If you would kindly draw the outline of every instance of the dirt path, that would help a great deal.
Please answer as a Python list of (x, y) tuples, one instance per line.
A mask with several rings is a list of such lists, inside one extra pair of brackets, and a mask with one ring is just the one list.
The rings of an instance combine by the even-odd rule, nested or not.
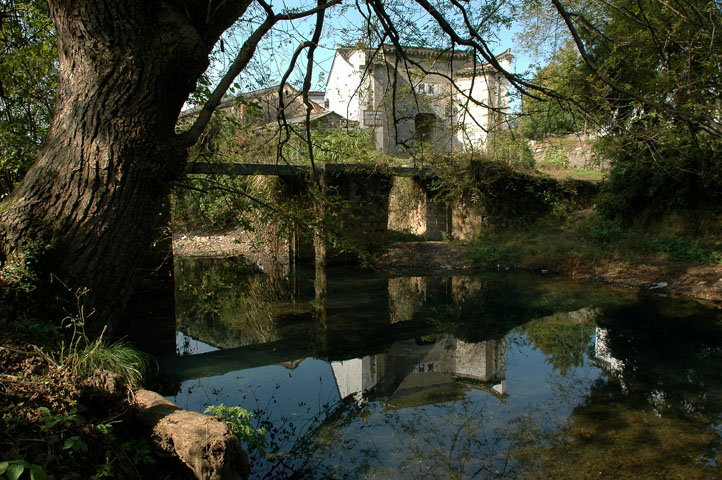
[(189, 233), (175, 234), (173, 237), (173, 246), (174, 254), (186, 257), (230, 257), (246, 254), (249, 248), (249, 241), (241, 229), (212, 233)]

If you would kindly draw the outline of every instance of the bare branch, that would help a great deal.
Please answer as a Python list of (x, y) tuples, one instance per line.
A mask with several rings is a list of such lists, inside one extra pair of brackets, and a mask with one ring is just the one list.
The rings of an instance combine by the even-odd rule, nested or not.
[[(306, 134), (306, 139), (311, 166), (314, 177), (318, 180), (318, 174), (315, 167), (313, 152), (313, 147), (311, 133), (310, 117), (313, 107), (308, 97), (308, 92), (310, 91), (313, 69), (314, 53), (320, 40), (324, 22), (325, 10), (320, 9), (316, 15), (316, 22), (313, 37), (308, 48), (307, 57), (306, 73), (303, 86), (302, 95), (303, 101), (306, 106), (306, 118), (305, 122)], [(325, 5), (325, 0), (318, 0), (318, 4), (319, 8)]]
[(278, 17), (268, 16), (264, 22), (251, 35), (245, 42), (239, 52), (235, 59), (201, 110), (192, 126), (185, 132), (181, 134), (183, 144), (189, 147), (195, 144), (198, 139), (205, 129), (215, 110), (218, 106), (235, 79), (243, 70), (247, 66), (254, 54), (259, 43), (263, 37), (275, 24), (278, 20)]
[(286, 144), (291, 138), (290, 134), (291, 130), (287, 121), (285, 114), (285, 106), (283, 98), (284, 94), (284, 89), (301, 53), (307, 48), (311, 46), (311, 42), (303, 42), (296, 48), (286, 71), (281, 80), (278, 93), (279, 100), (278, 105), (278, 120), (279, 128), (285, 132), (285, 137), (279, 139), (279, 142), (277, 148), (277, 161), (284, 158), (283, 155), (283, 149)]
[(257, 47), (264, 35), (270, 31), (278, 21), (289, 21), (303, 18), (316, 14), (322, 14), (329, 7), (340, 4), (342, 0), (333, 0), (319, 4), (316, 8), (294, 13), (275, 14), (270, 5), (263, 0), (257, 0), (267, 14), (265, 21), (258, 27), (244, 43), (233, 62), (198, 115), (195, 122), (187, 131), (180, 134), (181, 142), (188, 147), (192, 146), (198, 139), (206, 127), (211, 118), (213, 113), (220, 103), (235, 79), (246, 67), (255, 53)]

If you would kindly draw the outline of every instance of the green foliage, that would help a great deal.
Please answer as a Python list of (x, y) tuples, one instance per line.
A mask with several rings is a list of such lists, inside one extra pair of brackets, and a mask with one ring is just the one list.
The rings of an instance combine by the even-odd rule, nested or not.
[(157, 462), (152, 455), (151, 446), (145, 438), (140, 438), (127, 441), (122, 443), (121, 446), (123, 450), (131, 459), (134, 465), (151, 465)]
[(556, 93), (560, 98), (535, 92), (536, 98), (529, 96), (525, 96), (522, 101), (522, 115), (518, 129), (523, 137), (531, 139), (542, 139), (550, 135), (564, 135), (578, 132), (583, 130), (585, 125), (583, 112), (567, 99), (573, 99), (583, 87), (583, 79), (579, 78), (579, 68), (581, 64), (581, 60), (573, 44), (569, 43), (554, 54), (550, 62), (542, 68), (538, 69), (533, 79), (534, 83)]
[(251, 421), (253, 414), (239, 406), (231, 407), (222, 404), (208, 406), (204, 413), (209, 413), (219, 418), (230, 427), (240, 438), (244, 442), (254, 449), (258, 450), (261, 455), (265, 457), (265, 449), (267, 445), (266, 435), (268, 431), (263, 427), (255, 428), (251, 425)]
[(58, 367), (71, 373), (74, 378), (82, 379), (87, 378), (99, 371), (107, 371), (118, 375), (134, 388), (141, 385), (149, 360), (145, 354), (122, 342), (118, 342), (108, 345), (103, 338), (104, 330), (98, 338), (90, 339), (85, 333), (84, 329), (86, 318), (81, 303), (81, 298), (85, 293), (84, 289), (74, 293), (78, 314), (66, 317), (61, 323), (63, 329), (69, 332), (69, 341), (63, 340), (56, 353), (45, 354), (48, 361), (53, 363)]
[(670, 237), (645, 237), (642, 241), (642, 250), (646, 253), (665, 256), (676, 261), (682, 261), (687, 260), (702, 263), (718, 264), (722, 263), (722, 242), (715, 242), (711, 244), (702, 238)]
[(476, 161), (456, 155), (442, 158), (434, 166), (438, 176), (431, 187), (437, 192), (438, 198), (452, 203), (460, 198), (469, 199), (486, 212), (487, 223), (495, 228), (503, 228), (530, 225), (538, 219), (551, 214), (562, 216), (574, 209), (589, 202), (595, 187), (591, 185), (562, 181), (515, 169), (504, 163), (488, 161)]
[(580, 31), (601, 74), (631, 93), (621, 92), (604, 82), (583, 65), (578, 70), (584, 83), (584, 94), (576, 98), (587, 111), (595, 112), (596, 124), (606, 135), (599, 147), (612, 162), (612, 171), (599, 203), (601, 213), (611, 218), (620, 218), (628, 225), (636, 214), (652, 208), (659, 214), (707, 205), (716, 208), (722, 198), (722, 172), (719, 114), (722, 108), (720, 96), (712, 93), (722, 81), (722, 48), (718, 39), (722, 18), (717, 2), (706, 0), (657, 2), (616, 0), (604, 5), (592, 28), (582, 27)]
[(41, 466), (30, 463), (23, 460), (9, 460), (5, 461), (0, 461), (0, 479), (15, 480), (20, 479), (24, 472), (28, 472), (30, 480), (45, 480), (47, 476), (44, 470)]
[(71, 409), (67, 414), (57, 415), (52, 414), (49, 408), (42, 406), (38, 408), (39, 414), (40, 412), (41, 432), (50, 433), (59, 430), (66, 430), (74, 426), (85, 424), (86, 420), (78, 414), (78, 409)]
[[(371, 130), (354, 129), (350, 130), (334, 129), (313, 130), (311, 135), (314, 155), (314, 160), (319, 163), (375, 163), (384, 159), (384, 154), (376, 150)], [(306, 147), (301, 144), (300, 149), (303, 161), (307, 162), (309, 157)]]
[(622, 223), (619, 219), (612, 219), (599, 215), (592, 215), (584, 224), (579, 227), (579, 231), (583, 237), (593, 242), (597, 245), (605, 249), (610, 249), (620, 241), (622, 236), (626, 232)]
[[(568, 313), (560, 313), (547, 317), (533, 320), (517, 328), (518, 332), (525, 334), (534, 345), (534, 347), (543, 353), (554, 368), (564, 375), (572, 368), (584, 365), (585, 355), (592, 355), (592, 339), (595, 332), (595, 325), (594, 321), (573, 322)], [(590, 310), (587, 315), (591, 318), (597, 315), (598, 311)]]
[[(58, 302), (49, 300), (57, 299), (52, 284), (46, 280), (51, 277), (54, 250), (51, 245), (39, 238), (17, 246), (7, 257), (3, 258), (0, 252), (0, 281), (6, 294), (3, 299), (10, 311), (15, 310), (15, 314), (0, 319), (0, 321), (9, 320), (14, 324), (14, 329), (19, 332), (23, 330), (33, 335), (42, 333), (43, 337), (34, 337), (37, 341), (46, 340), (55, 334), (54, 330), (57, 325), (52, 325), (47, 319), (56, 318), (63, 314)], [(37, 319), (46, 319), (44, 322)]]
[(2, 280), (12, 285), (15, 291), (27, 294), (34, 292), (41, 283), (40, 278), (48, 274), (48, 258), (50, 253), (52, 253), (52, 246), (46, 242), (38, 241), (31, 241), (14, 251), (12, 258), (8, 258), (0, 273)]
[(63, 450), (67, 450), (73, 453), (85, 453), (88, 451), (88, 447), (87, 443), (82, 440), (81, 437), (76, 435), (66, 439), (63, 445)]
[(502, 135), (494, 136), (492, 146), (492, 155), (495, 160), (503, 163), (515, 169), (524, 170), (530, 170), (534, 168), (535, 160), (532, 152), (526, 140), (522, 138), (512, 136), (509, 132)]
[(36, 158), (53, 112), (57, 78), (57, 53), (54, 28), (49, 17), (48, 3), (42, 0), (7, 0), (0, 7), (0, 112), (0, 199), (7, 195), (19, 181)]
[(544, 156), (540, 163), (545, 166), (557, 169), (566, 169), (569, 165), (569, 161), (568, 157), (564, 152), (560, 145), (554, 144), (556, 145), (552, 145), (545, 151)]
[(176, 274), (176, 297), (178, 316), (178, 328), (187, 334), (196, 338), (202, 338), (215, 345), (227, 348), (256, 343), (270, 342), (277, 339), (277, 330), (276, 313), (273, 306), (276, 301), (290, 299), (290, 292), (285, 281), (262, 274), (254, 274), (250, 266), (237, 259), (207, 262), (201, 260), (182, 259), (178, 264)]
[(490, 245), (475, 243), (469, 247), (469, 255), (472, 261), (477, 264), (484, 265), (500, 264), (507, 265), (513, 261), (516, 257), (513, 251), (506, 248), (494, 245)]
[(59, 341), (61, 337), (61, 333), (56, 324), (45, 321), (38, 320), (27, 315), (21, 315), (14, 321), (13, 328), (17, 334), (29, 336), (39, 343), (42, 343), (46, 340), (55, 341)]
[(148, 363), (147, 356), (129, 345), (119, 342), (108, 345), (104, 343), (102, 337), (96, 340), (87, 342), (80, 351), (68, 354), (66, 363), (78, 376), (87, 377), (98, 371), (108, 371), (119, 375), (129, 383), (132, 387), (141, 386)]
[[(651, 255), (677, 261), (688, 261), (704, 264), (718, 264), (722, 262), (722, 243), (716, 233), (708, 234), (686, 231), (683, 225), (676, 226), (678, 231), (674, 236), (660, 231), (658, 226), (652, 226), (651, 230), (643, 226), (627, 226), (620, 217), (612, 218), (596, 213), (588, 218), (578, 226), (577, 230), (581, 238), (596, 247), (610, 254), (631, 258), (637, 255)], [(672, 223), (671, 219), (667, 218), (665, 223)]]
[[(594, 2), (576, 1), (566, 3), (594, 69), (582, 61), (571, 41), (552, 55), (550, 63), (536, 72), (535, 82), (554, 91), (552, 95), (536, 94), (541, 99), (525, 98), (522, 105), (524, 114), (519, 129), (528, 138), (542, 138), (550, 134), (563, 134), (591, 128), (601, 134), (598, 152), (611, 163), (612, 171), (599, 202), (600, 212), (610, 218), (621, 218), (625, 225), (631, 224), (633, 218), (649, 208), (661, 214), (706, 206), (714, 209), (722, 203), (721, 142), (719, 115), (722, 105), (716, 86), (722, 84), (722, 48), (718, 39), (722, 18), (718, 2), (707, 0), (674, 0), (667, 2), (621, 0)], [(524, 5), (530, 24), (541, 26), (542, 34), (532, 27), (524, 35), (540, 40), (546, 34), (558, 39), (558, 16), (536, 1)]]
[(257, 191), (247, 177), (219, 177), (189, 176), (184, 185), (174, 189), (171, 196), (172, 209), (176, 231), (184, 231), (203, 230), (208, 231), (240, 226), (252, 231), (251, 219), (255, 216), (264, 216), (262, 210), (247, 197), (251, 196), (262, 201), (266, 199), (267, 191)]
[(722, 176), (719, 139), (708, 136), (693, 138), (672, 129), (655, 133), (656, 141), (645, 141), (637, 137), (640, 132), (621, 134), (599, 146), (612, 161), (612, 169), (609, 175), (609, 181), (603, 186), (598, 202), (600, 212), (607, 217), (620, 219), (626, 224), (630, 224), (635, 217), (647, 209), (655, 210), (658, 215), (708, 207), (713, 211), (718, 210), (722, 200)]

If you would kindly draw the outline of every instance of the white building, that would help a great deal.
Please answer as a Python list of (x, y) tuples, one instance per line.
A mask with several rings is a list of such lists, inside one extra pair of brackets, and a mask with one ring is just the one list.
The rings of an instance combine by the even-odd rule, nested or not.
[(364, 394), (371, 393), (377, 398), (382, 398), (396, 406), (412, 401), (418, 404), (435, 403), (442, 399), (446, 400), (471, 388), (482, 389), (501, 399), (507, 396), (505, 340), (488, 340), (475, 343), (465, 342), (450, 335), (445, 335), (430, 344), (419, 344), (413, 339), (394, 343), (387, 352), (356, 359), (330, 362), (340, 399), (352, 398), (358, 403), (364, 403)]
[[(361, 127), (373, 129), (377, 147), (389, 153), (399, 153), (420, 148), (429, 148), (445, 152), (486, 148), (495, 131), (503, 128), (502, 113), (509, 108), (509, 81), (489, 65), (480, 63), (473, 53), (462, 51), (452, 52), (426, 48), (405, 48), (405, 59), (391, 46), (384, 46), (378, 49), (342, 48), (337, 49), (327, 81), (327, 97), (329, 109), (351, 120), (358, 121)], [(512, 56), (508, 50), (495, 58), (505, 70), (510, 71)]]

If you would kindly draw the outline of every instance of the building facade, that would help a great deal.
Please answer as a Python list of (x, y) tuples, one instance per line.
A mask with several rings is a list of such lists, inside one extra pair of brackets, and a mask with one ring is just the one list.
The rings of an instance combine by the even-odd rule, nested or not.
[[(361, 128), (373, 129), (376, 147), (394, 155), (417, 150), (429, 150), (445, 152), (485, 150), (496, 132), (504, 128), (503, 113), (509, 109), (509, 82), (504, 76), (486, 64), (482, 64), (472, 52), (452, 52), (426, 48), (406, 48), (402, 58), (393, 47), (383, 46), (377, 49), (337, 48), (327, 83), (328, 109), (360, 124)], [(506, 71), (511, 69), (512, 56), (508, 50), (495, 58)]]

